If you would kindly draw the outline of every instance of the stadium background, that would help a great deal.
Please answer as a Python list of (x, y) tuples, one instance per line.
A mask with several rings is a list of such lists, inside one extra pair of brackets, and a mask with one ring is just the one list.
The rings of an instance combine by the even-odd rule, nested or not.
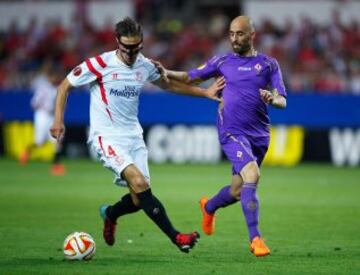
[[(360, 267), (358, 259), (360, 244), (358, 234), (360, 215), (359, 201), (360, 127), (360, 2), (348, 0), (326, 1), (199, 0), (69, 1), (0, 1), (0, 209), (0, 257), (0, 273), (7, 274), (181, 274), (320, 274), (357, 274)], [(101, 226), (96, 209), (103, 202), (118, 199), (119, 192), (111, 183), (111, 174), (87, 158), (92, 155), (86, 146), (89, 95), (86, 88), (70, 93), (66, 116), (67, 132), (63, 154), (69, 175), (58, 179), (47, 173), (53, 149), (49, 144), (32, 155), (35, 161), (21, 168), (15, 160), (33, 137), (30, 82), (48, 57), (56, 62), (63, 76), (85, 58), (115, 47), (113, 39), (113, 24), (128, 14), (138, 19), (145, 29), (145, 55), (161, 61), (169, 68), (185, 70), (200, 65), (208, 56), (228, 50), (227, 26), (230, 19), (242, 12), (253, 17), (257, 30), (256, 48), (277, 58), (281, 66), (288, 91), (288, 106), (286, 110), (270, 109), (272, 142), (262, 172), (263, 182), (259, 191), (263, 207), (261, 225), (273, 251), (271, 258), (257, 261), (247, 252), (245, 227), (238, 225), (239, 209), (235, 207), (221, 212), (217, 235), (211, 238), (204, 236), (196, 249), (190, 255), (179, 255), (142, 215), (122, 220), (118, 245), (110, 250), (101, 242)], [(199, 215), (196, 202), (201, 194), (214, 194), (229, 176), (229, 164), (223, 161), (214, 126), (217, 104), (204, 99), (177, 96), (160, 91), (149, 85), (144, 89), (140, 103), (140, 119), (144, 127), (151, 161), (152, 184), (177, 224), (188, 231), (199, 225)], [(72, 230), (86, 230), (97, 239), (98, 253), (89, 265), (72, 265), (62, 262), (61, 241)]]

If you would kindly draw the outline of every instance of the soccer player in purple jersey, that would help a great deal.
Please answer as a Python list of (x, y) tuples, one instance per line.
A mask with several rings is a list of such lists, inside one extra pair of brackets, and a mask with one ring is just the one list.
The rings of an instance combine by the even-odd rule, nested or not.
[(219, 208), (226, 207), (240, 200), (249, 233), (251, 252), (256, 256), (265, 256), (270, 254), (270, 250), (262, 238), (258, 227), (259, 219), (259, 201), (256, 193), (260, 175), (259, 168), (267, 151), (269, 143), (269, 128), (268, 105), (280, 108), (286, 108), (286, 93), (280, 69), (276, 60), (255, 50), (253, 44), (255, 36), (255, 29), (252, 20), (246, 16), (238, 16), (230, 23), (229, 36), (233, 52), (211, 58), (203, 65), (188, 72), (182, 72), (166, 70), (158, 63), (159, 69), (163, 70), (167, 77), (189, 83), (200, 82), (215, 77), (225, 77), (226, 85), (221, 94), (222, 102), (219, 106), (217, 124), (219, 138), (223, 151), (232, 164), (232, 181), (230, 185), (225, 186), (211, 199), (204, 197), (199, 201), (203, 216), (202, 227), (207, 236), (213, 234), (215, 226), (215, 213)]

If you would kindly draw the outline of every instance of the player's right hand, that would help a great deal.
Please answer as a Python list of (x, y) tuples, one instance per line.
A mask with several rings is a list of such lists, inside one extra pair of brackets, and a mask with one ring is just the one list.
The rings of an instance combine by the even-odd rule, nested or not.
[(50, 133), (53, 138), (54, 138), (59, 142), (63, 139), (65, 132), (65, 127), (63, 122), (60, 122), (54, 121), (50, 129)]
[(261, 99), (267, 104), (272, 104), (273, 100), (274, 100), (274, 96), (272, 92), (264, 89), (259, 89)]

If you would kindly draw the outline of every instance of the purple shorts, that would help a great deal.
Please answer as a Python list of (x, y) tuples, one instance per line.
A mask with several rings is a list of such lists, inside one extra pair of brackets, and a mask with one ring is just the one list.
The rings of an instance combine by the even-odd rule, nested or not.
[(250, 139), (245, 136), (241, 135), (228, 135), (222, 138), (220, 142), (222, 149), (227, 157), (232, 163), (232, 175), (239, 174), (244, 166), (248, 163), (252, 161), (256, 161), (259, 167), (260, 167), (263, 160), (268, 149), (269, 143), (269, 137), (256, 138)]

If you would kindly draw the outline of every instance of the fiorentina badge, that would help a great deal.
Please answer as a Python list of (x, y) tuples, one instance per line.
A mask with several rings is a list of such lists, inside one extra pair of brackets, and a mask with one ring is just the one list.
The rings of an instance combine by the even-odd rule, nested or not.
[(262, 67), (258, 62), (254, 67), (256, 69), (257, 73), (259, 73)]

